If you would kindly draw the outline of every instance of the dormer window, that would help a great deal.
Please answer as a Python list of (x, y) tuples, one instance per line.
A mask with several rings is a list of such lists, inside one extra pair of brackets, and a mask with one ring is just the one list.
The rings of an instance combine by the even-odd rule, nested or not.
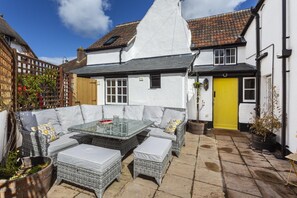
[(11, 40), (12, 40), (10, 36), (4, 35), (4, 38), (6, 42), (10, 45), (11, 44)]
[(110, 38), (102, 45), (107, 46), (113, 44), (120, 36), (114, 36)]
[(225, 49), (215, 49), (214, 52), (214, 65), (229, 65), (236, 64), (236, 48), (227, 48)]

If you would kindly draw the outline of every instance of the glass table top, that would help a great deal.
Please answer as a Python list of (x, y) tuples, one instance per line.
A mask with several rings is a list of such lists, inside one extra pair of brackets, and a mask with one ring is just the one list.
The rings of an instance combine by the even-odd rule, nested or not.
[(96, 121), (79, 125), (71, 126), (68, 130), (72, 132), (77, 132), (89, 134), (91, 135), (105, 137), (124, 140), (129, 139), (134, 136), (141, 132), (153, 124), (153, 122), (152, 121), (144, 120), (134, 120), (124, 119), (120, 119), (116, 122), (114, 122), (107, 124), (103, 124), (98, 121)]

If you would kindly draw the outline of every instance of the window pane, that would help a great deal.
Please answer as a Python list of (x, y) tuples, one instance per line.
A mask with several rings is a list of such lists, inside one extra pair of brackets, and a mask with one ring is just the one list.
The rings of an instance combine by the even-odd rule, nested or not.
[(127, 103), (127, 96), (123, 96), (123, 103)]
[(115, 94), (115, 90), (117, 89), (113, 88), (112, 89), (112, 94)]
[(220, 61), (219, 64), (223, 64), (224, 62), (224, 58), (222, 57), (220, 57)]
[(245, 88), (255, 88), (255, 79), (245, 79)]
[(230, 57), (227, 57), (226, 55), (226, 64), (230, 64), (231, 62), (231, 61)]
[(115, 80), (112, 80), (112, 86), (115, 86)]
[(231, 50), (226, 49), (226, 56), (230, 56), (231, 52)]
[(122, 97), (120, 96), (118, 96), (118, 103), (122, 103)]
[(151, 74), (150, 76), (151, 84), (151, 88), (160, 88), (161, 86), (161, 78), (160, 74)]
[(229, 63), (237, 63), (235, 61), (235, 57), (231, 57), (231, 62)]
[(126, 80), (123, 80), (123, 86), (127, 86), (127, 84)]
[(107, 96), (107, 102), (111, 102), (111, 96)]
[(123, 94), (127, 94), (127, 88), (124, 87), (123, 90)]
[(232, 48), (234, 49), (231, 49), (231, 54), (232, 56), (236, 56), (236, 49)]
[(122, 94), (122, 89), (120, 88), (118, 88), (118, 94)]
[(224, 50), (220, 50), (220, 56), (224, 56)]
[(255, 100), (255, 90), (245, 90), (245, 98), (243, 99), (248, 100)]
[(217, 56), (219, 55), (219, 50), (215, 50), (214, 52), (216, 57)]
[(215, 64), (219, 64), (219, 58), (216, 57), (215, 60)]
[(111, 85), (109, 80), (107, 80), (107, 86), (110, 86)]
[(111, 89), (109, 88), (107, 88), (107, 94), (111, 94)]
[(118, 86), (122, 86), (122, 81), (120, 80), (118, 80)]
[(112, 96), (112, 102), (115, 103), (116, 101), (116, 97), (114, 96)]

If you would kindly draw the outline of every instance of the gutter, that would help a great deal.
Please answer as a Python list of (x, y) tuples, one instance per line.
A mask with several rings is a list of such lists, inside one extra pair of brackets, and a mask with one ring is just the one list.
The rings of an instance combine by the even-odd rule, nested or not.
[(287, 75), (286, 77), (287, 70), (286, 72), (287, 64), (287, 60), (291, 55), (292, 51), (291, 49), (287, 49), (287, 43), (286, 45), (287, 39), (287, 4), (286, 0), (282, 0), (282, 55), (276, 56), (280, 59), (282, 59), (282, 120), (281, 137), (282, 153), (282, 157), (285, 158), (286, 152), (286, 140), (287, 112), (286, 113), (287, 106), (286, 101), (287, 103)]
[(121, 47), (119, 54), (119, 64), (122, 64), (122, 53), (124, 49), (124, 47)]
[(256, 77), (256, 109), (255, 107), (257, 117), (260, 117), (260, 98), (261, 94), (260, 90), (261, 86), (261, 56), (260, 51), (261, 53), (260, 46), (260, 23), (259, 19), (260, 19), (259, 15), (257, 11), (259, 10), (255, 9), (251, 9), (251, 12), (254, 17), (255, 17), (256, 23), (256, 61), (256, 70), (257, 68)]

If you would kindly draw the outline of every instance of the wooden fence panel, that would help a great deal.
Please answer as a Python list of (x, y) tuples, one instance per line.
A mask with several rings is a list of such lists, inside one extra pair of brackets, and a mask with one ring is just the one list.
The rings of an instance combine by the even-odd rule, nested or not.
[(11, 104), (13, 99), (13, 89), (12, 91), (13, 83), (13, 74), (12, 76), (13, 68), (13, 54), (11, 49), (10, 48), (2, 38), (0, 38), (0, 97), (5, 105)]

